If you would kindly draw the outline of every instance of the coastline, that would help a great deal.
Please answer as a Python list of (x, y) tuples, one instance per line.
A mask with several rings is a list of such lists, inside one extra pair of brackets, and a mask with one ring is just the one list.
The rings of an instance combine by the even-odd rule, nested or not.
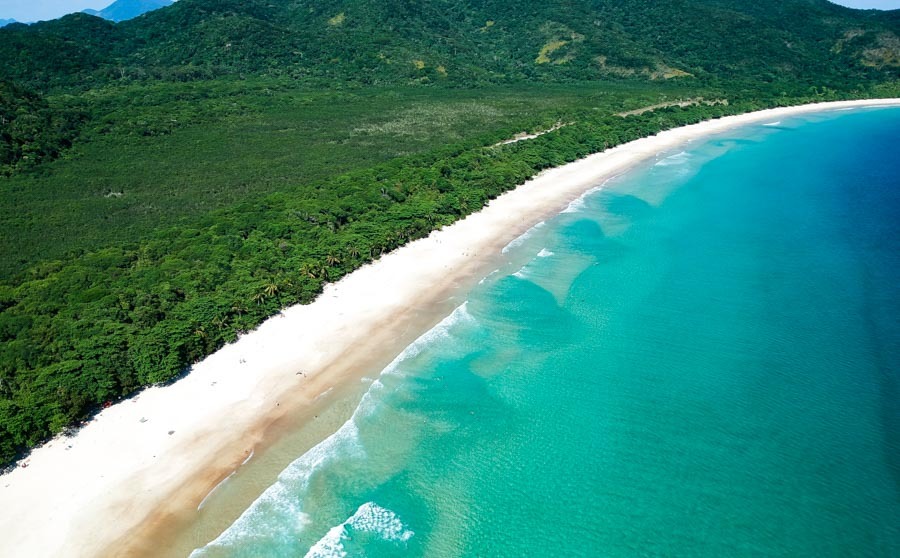
[(453, 293), (464, 292), (489, 271), (494, 258), (511, 241), (542, 220), (557, 213), (599, 183), (669, 149), (728, 129), (808, 113), (867, 106), (900, 106), (900, 99), (831, 102), (766, 110), (712, 120), (659, 133), (548, 171), (494, 200), (480, 212), (395, 251), (328, 286), (313, 304), (288, 308), (252, 332), (194, 366), (191, 374), (170, 386), (150, 388), (106, 410), (72, 438), (57, 438), (32, 452), (27, 469), (20, 467), (0, 478), (0, 493), (5, 504), (0, 511), (0, 556), (94, 556), (127, 537), (135, 555), (163, 523), (177, 521), (180, 512), (194, 511), (211, 490), (262, 445), (277, 424), (309, 407), (319, 394), (352, 378), (362, 369), (376, 371), (421, 333), (453, 310), (446, 301)]

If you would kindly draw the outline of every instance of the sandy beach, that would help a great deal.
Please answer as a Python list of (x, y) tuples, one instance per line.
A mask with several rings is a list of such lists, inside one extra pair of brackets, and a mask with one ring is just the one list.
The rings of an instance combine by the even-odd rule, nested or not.
[[(151, 537), (158, 526), (190, 516), (209, 492), (257, 450), (266, 446), (278, 422), (302, 412), (323, 392), (359, 375), (359, 370), (376, 370), (397, 355), (407, 344), (453, 310), (447, 298), (469, 288), (490, 271), (498, 254), (508, 243), (604, 181), (656, 155), (702, 137), (747, 124), (765, 124), (805, 113), (869, 106), (900, 106), (900, 98), (834, 102), (775, 109), (718, 119), (663, 132), (546, 172), (494, 200), (476, 214), (401, 248), (329, 286), (313, 304), (288, 308), (245, 336), (195, 365), (188, 376), (169, 386), (149, 388), (133, 398), (106, 409), (71, 438), (59, 437), (32, 452), (23, 465), (0, 478), (0, 557), (86, 556), (117, 555), (141, 555), (141, 537)], [(127, 538), (130, 546), (118, 547)]]

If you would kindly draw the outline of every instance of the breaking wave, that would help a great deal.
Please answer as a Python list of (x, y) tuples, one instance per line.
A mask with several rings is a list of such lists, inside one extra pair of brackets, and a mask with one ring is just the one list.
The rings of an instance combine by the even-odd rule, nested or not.
[(541, 221), (529, 229), (524, 233), (507, 244), (500, 252), (504, 254), (513, 249), (523, 244), (527, 239), (544, 226), (547, 224), (543, 221)]
[(372, 502), (367, 502), (359, 507), (353, 515), (342, 523), (332, 528), (318, 541), (314, 544), (306, 554), (305, 558), (341, 558), (348, 555), (345, 544), (354, 533), (365, 533), (372, 534), (385, 541), (404, 542), (408, 540), (414, 535), (413, 531), (409, 530), (395, 513)]
[[(311, 520), (302, 507), (313, 473), (336, 461), (366, 459), (366, 453), (360, 439), (357, 421), (373, 412), (378, 404), (377, 395), (385, 386), (379, 379), (374, 379), (351, 417), (336, 432), (302, 455), (281, 472), (276, 480), (228, 529), (207, 545), (192, 552), (191, 558), (200, 558), (206, 554), (206, 550), (218, 547), (234, 547), (266, 540), (296, 540)], [(401, 363), (416, 356), (427, 346), (449, 336), (451, 328), (460, 323), (476, 321), (468, 311), (466, 301), (442, 321), (414, 341), (382, 371), (382, 375), (395, 374)], [(364, 505), (346, 522), (332, 529), (352, 527), (358, 530), (367, 525), (377, 525), (373, 521), (386, 521), (385, 509), (370, 503)], [(328, 543), (327, 536), (320, 541), (320, 552), (326, 552)], [(272, 517), (297, 519), (292, 522), (272, 520)], [(308, 554), (308, 556), (342, 556), (342, 554)], [(399, 534), (408, 533), (411, 537), (412, 532), (404, 530)], [(396, 524), (383, 522), (383, 527)]]

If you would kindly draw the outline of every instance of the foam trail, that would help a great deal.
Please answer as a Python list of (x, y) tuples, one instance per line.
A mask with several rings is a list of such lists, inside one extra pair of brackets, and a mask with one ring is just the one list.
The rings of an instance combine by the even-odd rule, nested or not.
[(484, 283), (491, 277), (500, 271), (500, 269), (496, 269), (489, 274), (481, 279), (478, 283), (480, 285)]
[[(288, 538), (298, 536), (309, 522), (308, 515), (303, 512), (297, 497), (297, 493), (304, 493), (312, 474), (324, 465), (335, 459), (364, 456), (364, 451), (359, 442), (358, 431), (352, 416), (336, 433), (324, 440), (288, 466), (279, 476), (276, 482), (268, 488), (263, 493), (233, 524), (214, 540), (202, 548), (196, 549), (190, 554), (192, 558), (204, 556), (206, 549), (231, 546), (246, 540), (262, 540), (276, 538)], [(279, 517), (294, 517), (298, 519), (292, 524), (279, 521), (270, 521), (266, 518), (273, 515)]]
[(403, 362), (416, 356), (421, 353), (424, 348), (435, 341), (449, 336), (451, 328), (460, 323), (471, 323), (476, 320), (467, 310), (468, 301), (465, 301), (459, 306), (449, 315), (431, 329), (423, 334), (409, 345), (382, 371), (382, 375), (393, 374), (397, 374), (398, 367)]
[(414, 535), (414, 531), (409, 530), (395, 513), (372, 502), (367, 502), (359, 507), (353, 515), (342, 523), (332, 528), (318, 541), (314, 544), (306, 554), (304, 558), (321, 558), (344, 557), (347, 553), (343, 543), (350, 538), (348, 531), (357, 532), (366, 532), (378, 535), (384, 541), (405, 542)]
[(517, 271), (511, 274), (513, 276), (522, 279), (528, 279), (528, 269), (534, 264), (537, 259), (542, 258), (546, 258), (554, 255), (554, 252), (550, 251), (544, 248), (535, 256), (535, 258), (528, 262), (524, 265)]
[(208, 494), (203, 498), (197, 508), (198, 511), (202, 510), (209, 498), (222, 486), (236, 473), (234, 471), (231, 473), (210, 490)]
[(577, 212), (584, 208), (585, 204), (584, 197), (582, 196), (569, 203), (567, 207), (561, 212), (562, 214), (573, 213)]
[(245, 465), (247, 463), (251, 460), (255, 453), (255, 450), (251, 450), (250, 454), (242, 461), (241, 465)]
[(664, 158), (656, 163), (655, 166), (662, 166), (660, 167), (680, 165), (687, 163), (691, 157), (691, 154), (685, 151), (682, 151), (678, 153)]
[(621, 175), (622, 173), (615, 175), (603, 181), (603, 183), (586, 191), (576, 199), (569, 203), (567, 207), (560, 214), (573, 213), (579, 211), (584, 207), (586, 198), (603, 189), (607, 183)]
[(545, 221), (541, 221), (529, 229), (524, 233), (507, 244), (500, 252), (504, 254), (508, 252), (508, 251), (521, 245), (532, 235), (541, 228), (546, 225)]

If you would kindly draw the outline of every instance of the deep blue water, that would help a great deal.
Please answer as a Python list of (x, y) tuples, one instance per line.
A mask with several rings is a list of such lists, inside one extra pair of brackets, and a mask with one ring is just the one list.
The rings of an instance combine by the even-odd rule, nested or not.
[(411, 347), (373, 383), (352, 419), (333, 436), (299, 459), (227, 532), (197, 555), (234, 557), (267, 556), (900, 556), (900, 109), (875, 109), (825, 113), (744, 128), (688, 146), (613, 180), (512, 245), (498, 267), (450, 317)]

